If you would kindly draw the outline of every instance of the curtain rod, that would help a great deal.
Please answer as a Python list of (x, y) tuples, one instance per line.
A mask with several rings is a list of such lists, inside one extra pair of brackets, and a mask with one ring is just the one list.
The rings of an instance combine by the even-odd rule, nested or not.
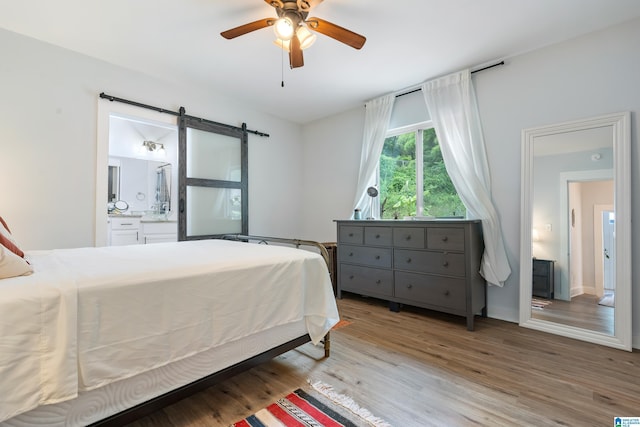
[(270, 137), (269, 134), (253, 130), (247, 129), (245, 123), (240, 127), (221, 123), (210, 120), (188, 115), (184, 114), (184, 107), (181, 107), (179, 112), (172, 111), (157, 107), (129, 100), (108, 95), (103, 92), (99, 96), (112, 102), (115, 101), (159, 112), (176, 116), (183, 116), (187, 118), (220, 126), (223, 126), (235, 130), (239, 130), (257, 135), (263, 137)]
[[(475, 70), (471, 71), (470, 74), (472, 74), (486, 70), (495, 67), (499, 66), (504, 65), (504, 61), (503, 61)], [(413, 93), (420, 91), (421, 91), (421, 88), (416, 88), (396, 95), (396, 98)]]

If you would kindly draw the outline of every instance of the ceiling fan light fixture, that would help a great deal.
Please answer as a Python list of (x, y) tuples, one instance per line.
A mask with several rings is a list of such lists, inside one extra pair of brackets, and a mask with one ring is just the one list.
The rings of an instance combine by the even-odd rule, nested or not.
[(306, 26), (300, 25), (297, 30), (296, 34), (300, 43), (300, 49), (304, 50), (313, 45), (317, 38), (317, 36), (310, 31)]
[(274, 25), (274, 31), (278, 39), (289, 41), (293, 37), (294, 33), (294, 26), (293, 22), (290, 18), (286, 17), (282, 17), (277, 19)]
[(289, 40), (276, 39), (275, 41), (274, 39), (274, 44), (283, 49), (284, 51), (289, 52), (290, 52), (290, 45), (291, 41)]

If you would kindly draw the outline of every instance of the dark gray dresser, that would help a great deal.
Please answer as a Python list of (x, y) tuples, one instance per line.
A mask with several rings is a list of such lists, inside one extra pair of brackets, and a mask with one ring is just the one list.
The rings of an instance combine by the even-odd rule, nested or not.
[(400, 303), (465, 316), (468, 330), (474, 330), (474, 314), (486, 315), (486, 282), (479, 274), (480, 262), (484, 247), (480, 221), (471, 220), (396, 221), (390, 220), (337, 221), (338, 299), (344, 291), (388, 300), (392, 310), (398, 311)]

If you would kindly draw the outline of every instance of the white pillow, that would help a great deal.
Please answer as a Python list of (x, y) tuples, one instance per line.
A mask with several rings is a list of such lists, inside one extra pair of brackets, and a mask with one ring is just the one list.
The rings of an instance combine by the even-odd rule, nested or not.
[(33, 270), (32, 266), (24, 259), (20, 257), (7, 248), (0, 244), (0, 279), (32, 274)]

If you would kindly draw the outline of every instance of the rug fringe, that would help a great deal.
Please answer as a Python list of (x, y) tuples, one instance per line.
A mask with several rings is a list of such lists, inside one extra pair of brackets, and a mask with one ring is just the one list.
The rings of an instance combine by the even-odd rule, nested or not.
[(389, 423), (382, 419), (373, 415), (370, 411), (360, 406), (350, 397), (337, 392), (333, 388), (333, 387), (320, 381), (315, 381), (307, 380), (310, 385), (317, 391), (329, 399), (352, 412), (374, 427), (393, 427)]

